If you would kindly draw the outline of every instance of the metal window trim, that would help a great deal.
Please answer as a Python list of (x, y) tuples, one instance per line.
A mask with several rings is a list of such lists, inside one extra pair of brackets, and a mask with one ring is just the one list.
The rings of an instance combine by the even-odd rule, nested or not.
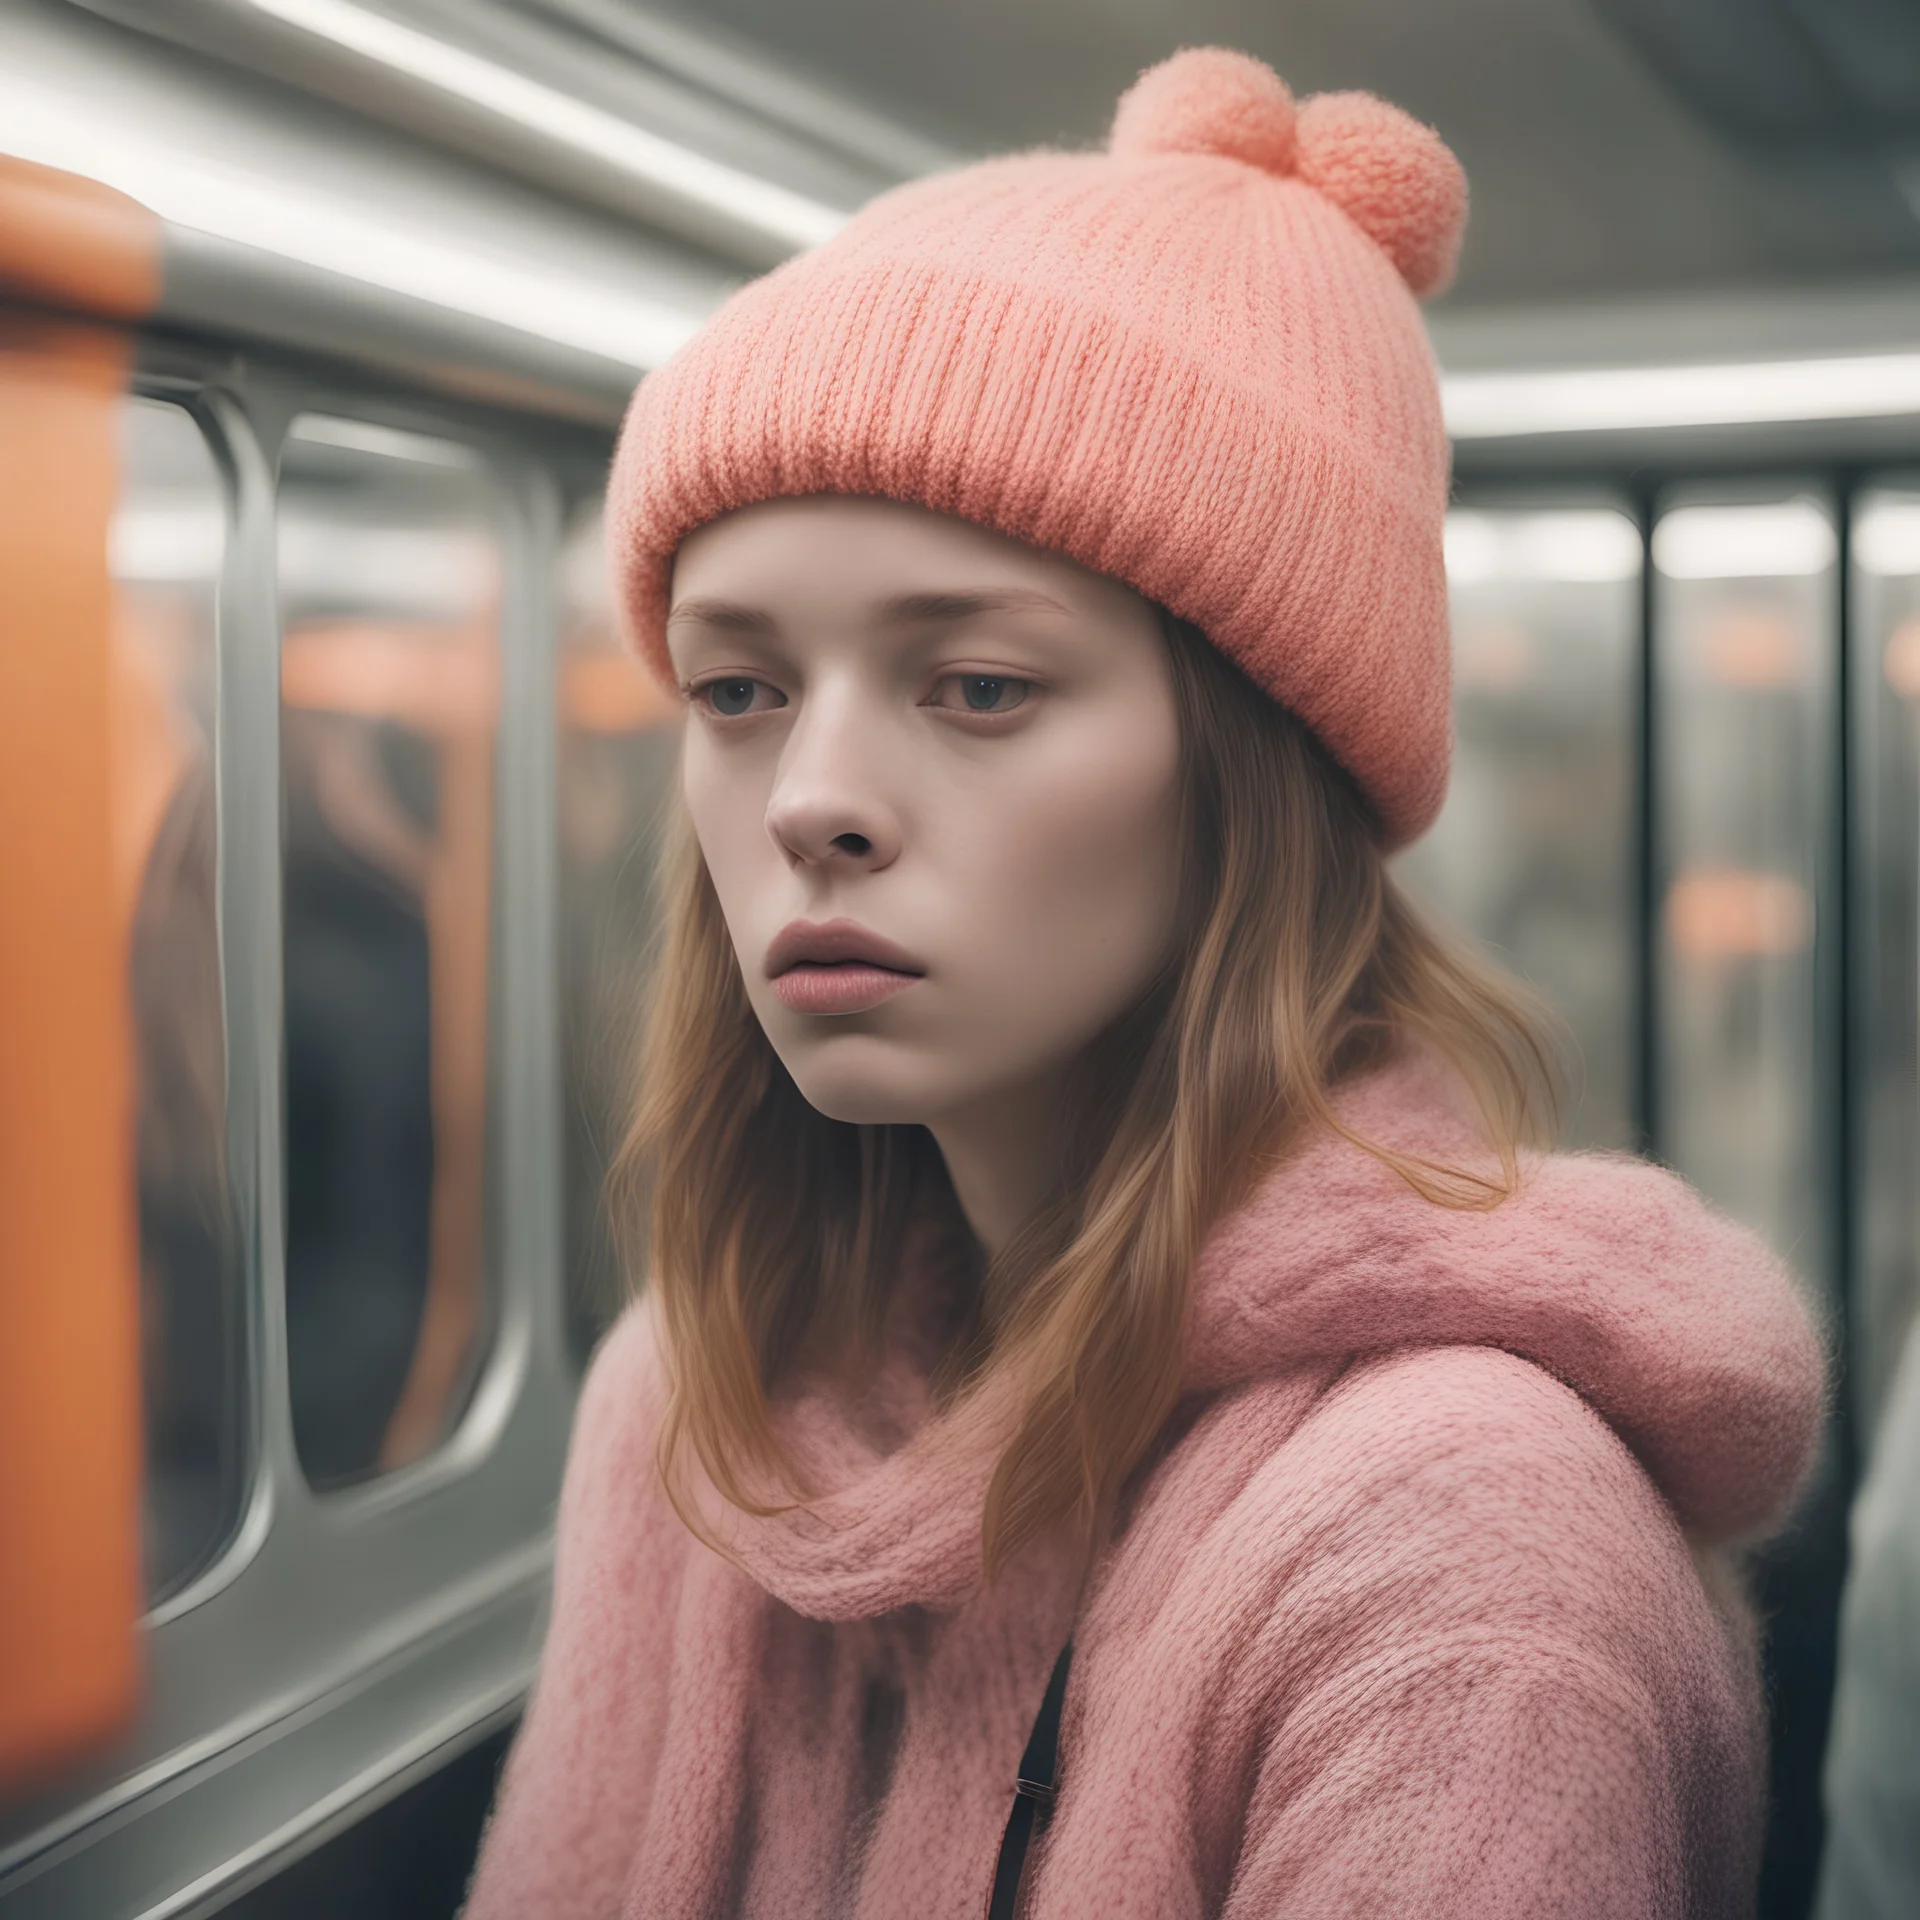
[(212, 383), (200, 397), (233, 470), (233, 515), (217, 604), (216, 814), (218, 839), (217, 902), (226, 1042), (228, 1170), (243, 1272), (251, 1522), (167, 1617), (176, 1618), (228, 1586), (252, 1563), (285, 1509), (289, 1490), (284, 1464), (291, 1431), (286, 1396), (281, 1140), (278, 659), (273, 548), (273, 458), (263, 418), (222, 383)]
[[(313, 1489), (294, 1454), (293, 1472), (316, 1525), (348, 1535), (368, 1516), (414, 1504), (474, 1470), (489, 1455), (510, 1420), (530, 1365), (531, 1277), (503, 1260), (495, 1221), (504, 1209), (495, 1197), (516, 1181), (513, 1169), (500, 1151), (498, 1119), (502, 1106), (502, 1022), (513, 984), (503, 977), (501, 927), (506, 918), (499, 822), (519, 804), (503, 743), (513, 718), (505, 692), (506, 663), (514, 644), (527, 645), (527, 635), (510, 631), (517, 602), (516, 573), (527, 567), (514, 496), (485, 447), (455, 426), (421, 417), (420, 410), (386, 401), (367, 403), (330, 394), (321, 402), (306, 401), (284, 418), (276, 444), (276, 485), (286, 443), (308, 419), (381, 427), (452, 448), (482, 501), (486, 530), (502, 568), (502, 595), (494, 642), (502, 677), (501, 715), (493, 753), (493, 840), (490, 863), (485, 1143), (483, 1159), (482, 1273), (485, 1295), (479, 1329), (486, 1341), (455, 1424), (419, 1459), (337, 1488)], [(284, 654), (276, 579), (276, 663)], [(277, 822), (284, 802), (277, 769), (272, 812)], [(281, 1308), (284, 1321), (285, 1230), (281, 1224)], [(284, 1007), (277, 1033), (284, 1073)], [(284, 1133), (283, 1085), (275, 1117)], [(274, 727), (277, 742), (282, 713), (276, 696)], [(280, 1139), (278, 1164), (284, 1168), (284, 1138)], [(277, 902), (284, 930), (284, 897)]]
[(539, 462), (415, 407), (347, 402), (338, 407), (304, 406), (286, 422), (288, 434), (308, 417), (390, 426), (442, 442), (474, 456), (502, 566), (502, 591), (497, 633), (502, 698), (495, 747), (490, 899), (483, 1258), (488, 1285), (487, 1344), (456, 1425), (422, 1459), (338, 1489), (313, 1490), (300, 1480), (323, 1525), (349, 1532), (365, 1517), (415, 1504), (476, 1470), (499, 1443), (535, 1367), (550, 1364), (557, 1349), (550, 1329), (543, 1329), (541, 1270), (561, 1271), (558, 965), (552, 851), (556, 837), (553, 663), (557, 606), (552, 580), (558, 555), (557, 490)]
[[(262, 1737), (403, 1644), (453, 1630), (514, 1585), (540, 1600), (550, 1567), (553, 1502), (578, 1382), (566, 1350), (558, 1285), (560, 1249), (558, 930), (537, 919), (554, 822), (551, 671), (559, 492), (583, 453), (571, 431), (329, 377), (293, 360), (245, 362), (149, 336), (140, 347), (142, 389), (211, 418), (234, 472), (233, 525), (221, 581), (216, 812), (221, 833), (220, 930), (230, 1074), (230, 1176), (241, 1221), (250, 1327), (252, 1496), (239, 1527), (206, 1571), (149, 1616), (151, 1691), (141, 1721), (114, 1752), (31, 1804), (17, 1804), (0, 1827), (0, 1914), (33, 1911), (22, 1890), (57, 1857), (82, 1852), (248, 1739)], [(512, 1222), (494, 1252), (510, 1282), (489, 1364), (455, 1433), (422, 1465), (340, 1498), (309, 1493), (295, 1455), (286, 1394), (282, 1232), (278, 596), (273, 571), (277, 455), (290, 422), (305, 411), (368, 419), (471, 447), (484, 464), (503, 517), (503, 746), (497, 777), (493, 937), (501, 968), (489, 1034), (489, 1082), (496, 1114), (514, 1109), (496, 1093), (509, 1073), (551, 1082), (490, 1145), (489, 1188)], [(512, 1690), (516, 1699), (532, 1670), (534, 1637), (526, 1633)], [(388, 1756), (361, 1755), (355, 1766), (389, 1776)], [(343, 1825), (365, 1798), (358, 1787), (338, 1812)]]
[(252, 1846), (212, 1869), (200, 1882), (147, 1911), (140, 1920), (207, 1920), (350, 1828), (385, 1804), (519, 1718), (532, 1677), (530, 1672), (489, 1687), (396, 1748)]
[(223, 615), (241, 543), (238, 534), (243, 477), (254, 452), (244, 416), (221, 404), (204, 379), (140, 366), (129, 388), (132, 397), (178, 408), (199, 432), (218, 479), (223, 527), (220, 564), (217, 576), (214, 653), (215, 716), (210, 747), (216, 794), (216, 946), (223, 1054), (222, 1118), (225, 1129), (226, 1200), (234, 1231), (240, 1272), (237, 1296), (241, 1316), (238, 1426), (240, 1499), (200, 1565), (180, 1586), (147, 1607), (141, 1622), (149, 1632), (188, 1612), (232, 1582), (258, 1549), (271, 1525), (275, 1501), (270, 1480), (260, 1472), (259, 1373), (254, 1357), (258, 1330), (258, 1304), (244, 1223), (248, 1213), (237, 1168), (250, 1163), (236, 1158), (234, 1134), (234, 1064), (228, 935), (234, 920), (228, 899), (226, 807), (232, 781), (220, 764), (230, 734), (223, 705), (228, 677), (224, 655), (231, 633)]
[[(402, 1776), (467, 1733), (476, 1738), (515, 1711), (532, 1679), (544, 1626), (552, 1542), (531, 1541), (433, 1599), (382, 1634), (345, 1650), (322, 1675), (259, 1703), (207, 1735), (78, 1804), (34, 1834), (29, 1843), (0, 1852), (0, 1913), (26, 1920), (81, 1910), (115, 1920), (156, 1920), (193, 1910), (216, 1888), (223, 1900), (242, 1890), (234, 1881), (252, 1870), (260, 1877), (339, 1827), (404, 1783)], [(111, 1907), (65, 1905), (70, 1889), (85, 1887), (97, 1871), (88, 1857), (149, 1819), (178, 1820), (173, 1808), (217, 1788), (236, 1768), (247, 1767), (361, 1705), (398, 1723), (409, 1719), (409, 1695), (420, 1693), (415, 1677), (437, 1660), (457, 1658), (460, 1645), (478, 1635), (495, 1641), (495, 1672), (426, 1724), (356, 1765), (353, 1746), (340, 1755), (336, 1785), (236, 1852), (213, 1860), (186, 1882)]]
[(1837, 542), (1833, 567), (1832, 658), (1828, 721), (1829, 782), (1822, 854), (1824, 903), (1816, 896), (1816, 936), (1825, 904), (1826, 941), (1816, 947), (1817, 1041), (1824, 1066), (1818, 1073), (1822, 1133), (1829, 1142), (1825, 1168), (1831, 1338), (1841, 1373), (1831, 1410), (1840, 1479), (1850, 1498), (1860, 1479), (1860, 1454), (1852, 1344), (1857, 1282), (1858, 1172), (1854, 1150), (1855, 1088), (1852, 1060), (1858, 1012), (1852, 991), (1857, 972), (1857, 895), (1853, 859), (1856, 732), (1854, 725), (1854, 521), (1859, 488), (1855, 474), (1833, 475), (1829, 503)]

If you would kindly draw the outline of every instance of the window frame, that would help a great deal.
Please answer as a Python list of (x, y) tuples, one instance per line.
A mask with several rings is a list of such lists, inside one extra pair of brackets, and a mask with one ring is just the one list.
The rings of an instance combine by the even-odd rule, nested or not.
[[(533, 1674), (550, 1573), (552, 1506), (579, 1380), (563, 1330), (554, 673), (563, 475), (605, 452), (606, 435), (388, 389), (337, 370), (148, 336), (139, 343), (134, 394), (184, 406), (204, 433), (227, 491), (229, 527), (218, 590), (215, 735), (218, 937), (227, 1064), (228, 1177), (243, 1274), (243, 1494), (238, 1522), (199, 1574), (145, 1615), (147, 1691), (137, 1722), (113, 1751), (43, 1793), (0, 1810), (0, 1914), (207, 1912), (516, 1716)], [(434, 1451), (395, 1472), (325, 1494), (309, 1490), (294, 1450), (286, 1371), (282, 1151), (279, 617), (275, 563), (277, 462), (288, 425), (309, 412), (355, 419), (470, 447), (496, 496), (504, 573), (491, 902), (486, 1237), (494, 1277), (492, 1345), (457, 1425)]]

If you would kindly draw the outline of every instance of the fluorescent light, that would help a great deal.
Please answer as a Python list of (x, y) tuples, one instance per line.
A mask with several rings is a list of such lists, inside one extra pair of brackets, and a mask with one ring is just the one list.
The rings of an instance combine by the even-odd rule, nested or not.
[(1794, 500), (1767, 504), (1685, 507), (1664, 514), (1654, 529), (1653, 553), (1656, 566), (1666, 576), (1677, 579), (1770, 578), (1812, 575), (1834, 563), (1838, 545), (1830, 518), (1809, 500)]
[(208, 162), (121, 128), (88, 101), (58, 97), (42, 86), (8, 87), (0, 74), (0, 150), (101, 181), (134, 197), (169, 222), (378, 288), (587, 352), (639, 371), (661, 363), (696, 330), (703, 316), (618, 287), (463, 245), (425, 223), (385, 220), (376, 206), (330, 201), (317, 192), (295, 199), (281, 183)]
[(752, 227), (797, 250), (821, 243), (845, 224), (845, 213), (734, 167), (721, 163), (479, 56), (344, 0), (245, 0), (251, 10), (480, 107), (494, 115), (594, 159), (650, 187), (662, 189)]
[(455, 444), (373, 423), (320, 415), (301, 415), (287, 432), (290, 441), (339, 449), (405, 463), (445, 468), (477, 470), (480, 464), (473, 451)]
[(1497, 438), (1552, 433), (1868, 418), (1920, 413), (1920, 353), (1905, 352), (1788, 361), (1449, 375), (1442, 382), (1445, 425), (1455, 439)]
[(108, 545), (110, 574), (116, 580), (130, 584), (194, 582), (213, 584), (220, 576), (226, 533), (225, 517), (219, 505), (198, 495), (183, 500), (135, 496), (117, 508), (110, 523)]
[(1445, 548), (1448, 578), (1455, 587), (1497, 580), (1581, 583), (1613, 582), (1637, 577), (1642, 561), (1640, 534), (1630, 519), (1614, 509), (1569, 509), (1552, 511), (1503, 511), (1455, 510), (1446, 517)]
[(1920, 498), (1890, 498), (1883, 496), (1872, 499), (1855, 524), (1852, 549), (1854, 558), (1865, 571), (1886, 576), (1920, 575)]

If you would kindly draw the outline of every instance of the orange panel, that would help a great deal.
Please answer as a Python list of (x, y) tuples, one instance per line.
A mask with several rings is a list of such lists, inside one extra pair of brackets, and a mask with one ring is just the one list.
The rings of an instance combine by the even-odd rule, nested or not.
[[(0, 1783), (28, 1780), (111, 1737), (137, 1704), (141, 1600), (137, 1240), (132, 1159), (131, 1038), (125, 917), (117, 896), (112, 820), (112, 604), (106, 538), (118, 488), (117, 413), (128, 375), (128, 340), (107, 330), (0, 306)], [(0, 261), (10, 273), (47, 235), (10, 229), (9, 181), (0, 181)], [(109, 281), (76, 272), (64, 292), (105, 304)], [(98, 224), (81, 223), (75, 260), (99, 242)]]
[(99, 183), (12, 157), (0, 155), (0, 298), (12, 296), (47, 305), (119, 319), (142, 319), (158, 305), (161, 274), (158, 220), (147, 208)]

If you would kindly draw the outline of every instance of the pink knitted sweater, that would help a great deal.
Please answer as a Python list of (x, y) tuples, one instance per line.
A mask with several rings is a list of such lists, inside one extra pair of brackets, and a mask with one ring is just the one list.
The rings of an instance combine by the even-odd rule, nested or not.
[[(1057, 1815), (1028, 1863), (1026, 1920), (1379, 1916), (1631, 1920), (1751, 1911), (1764, 1740), (1753, 1639), (1725, 1550), (1776, 1525), (1809, 1461), (1822, 1389), (1821, 1347), (1784, 1268), (1668, 1174), (1618, 1157), (1539, 1158), (1515, 1198), (1485, 1214), (1438, 1209), (1363, 1152), (1329, 1134), (1293, 1153), (1213, 1239), (1196, 1273), (1185, 1399), (1089, 1573), (1041, 1548), (984, 1591), (979, 1584), (979, 1507), (1001, 1431), (989, 1411), (929, 1417), (920, 1387), (927, 1351), (903, 1311), (882, 1388), (857, 1410), (796, 1390), (782, 1417), (833, 1490), (806, 1516), (731, 1524), (737, 1565), (693, 1541), (662, 1494), (652, 1462), (661, 1373), (648, 1314), (632, 1311), (607, 1339), (584, 1390), (561, 1507), (554, 1615), (543, 1671), (484, 1843), (467, 1920), (723, 1916), (979, 1920), (1022, 1746), (1061, 1641), (1074, 1632)], [(1464, 1156), (1474, 1143), (1456, 1093), (1433, 1065), (1413, 1060), (1371, 1077), (1344, 1096), (1350, 1121), (1394, 1145)]]

